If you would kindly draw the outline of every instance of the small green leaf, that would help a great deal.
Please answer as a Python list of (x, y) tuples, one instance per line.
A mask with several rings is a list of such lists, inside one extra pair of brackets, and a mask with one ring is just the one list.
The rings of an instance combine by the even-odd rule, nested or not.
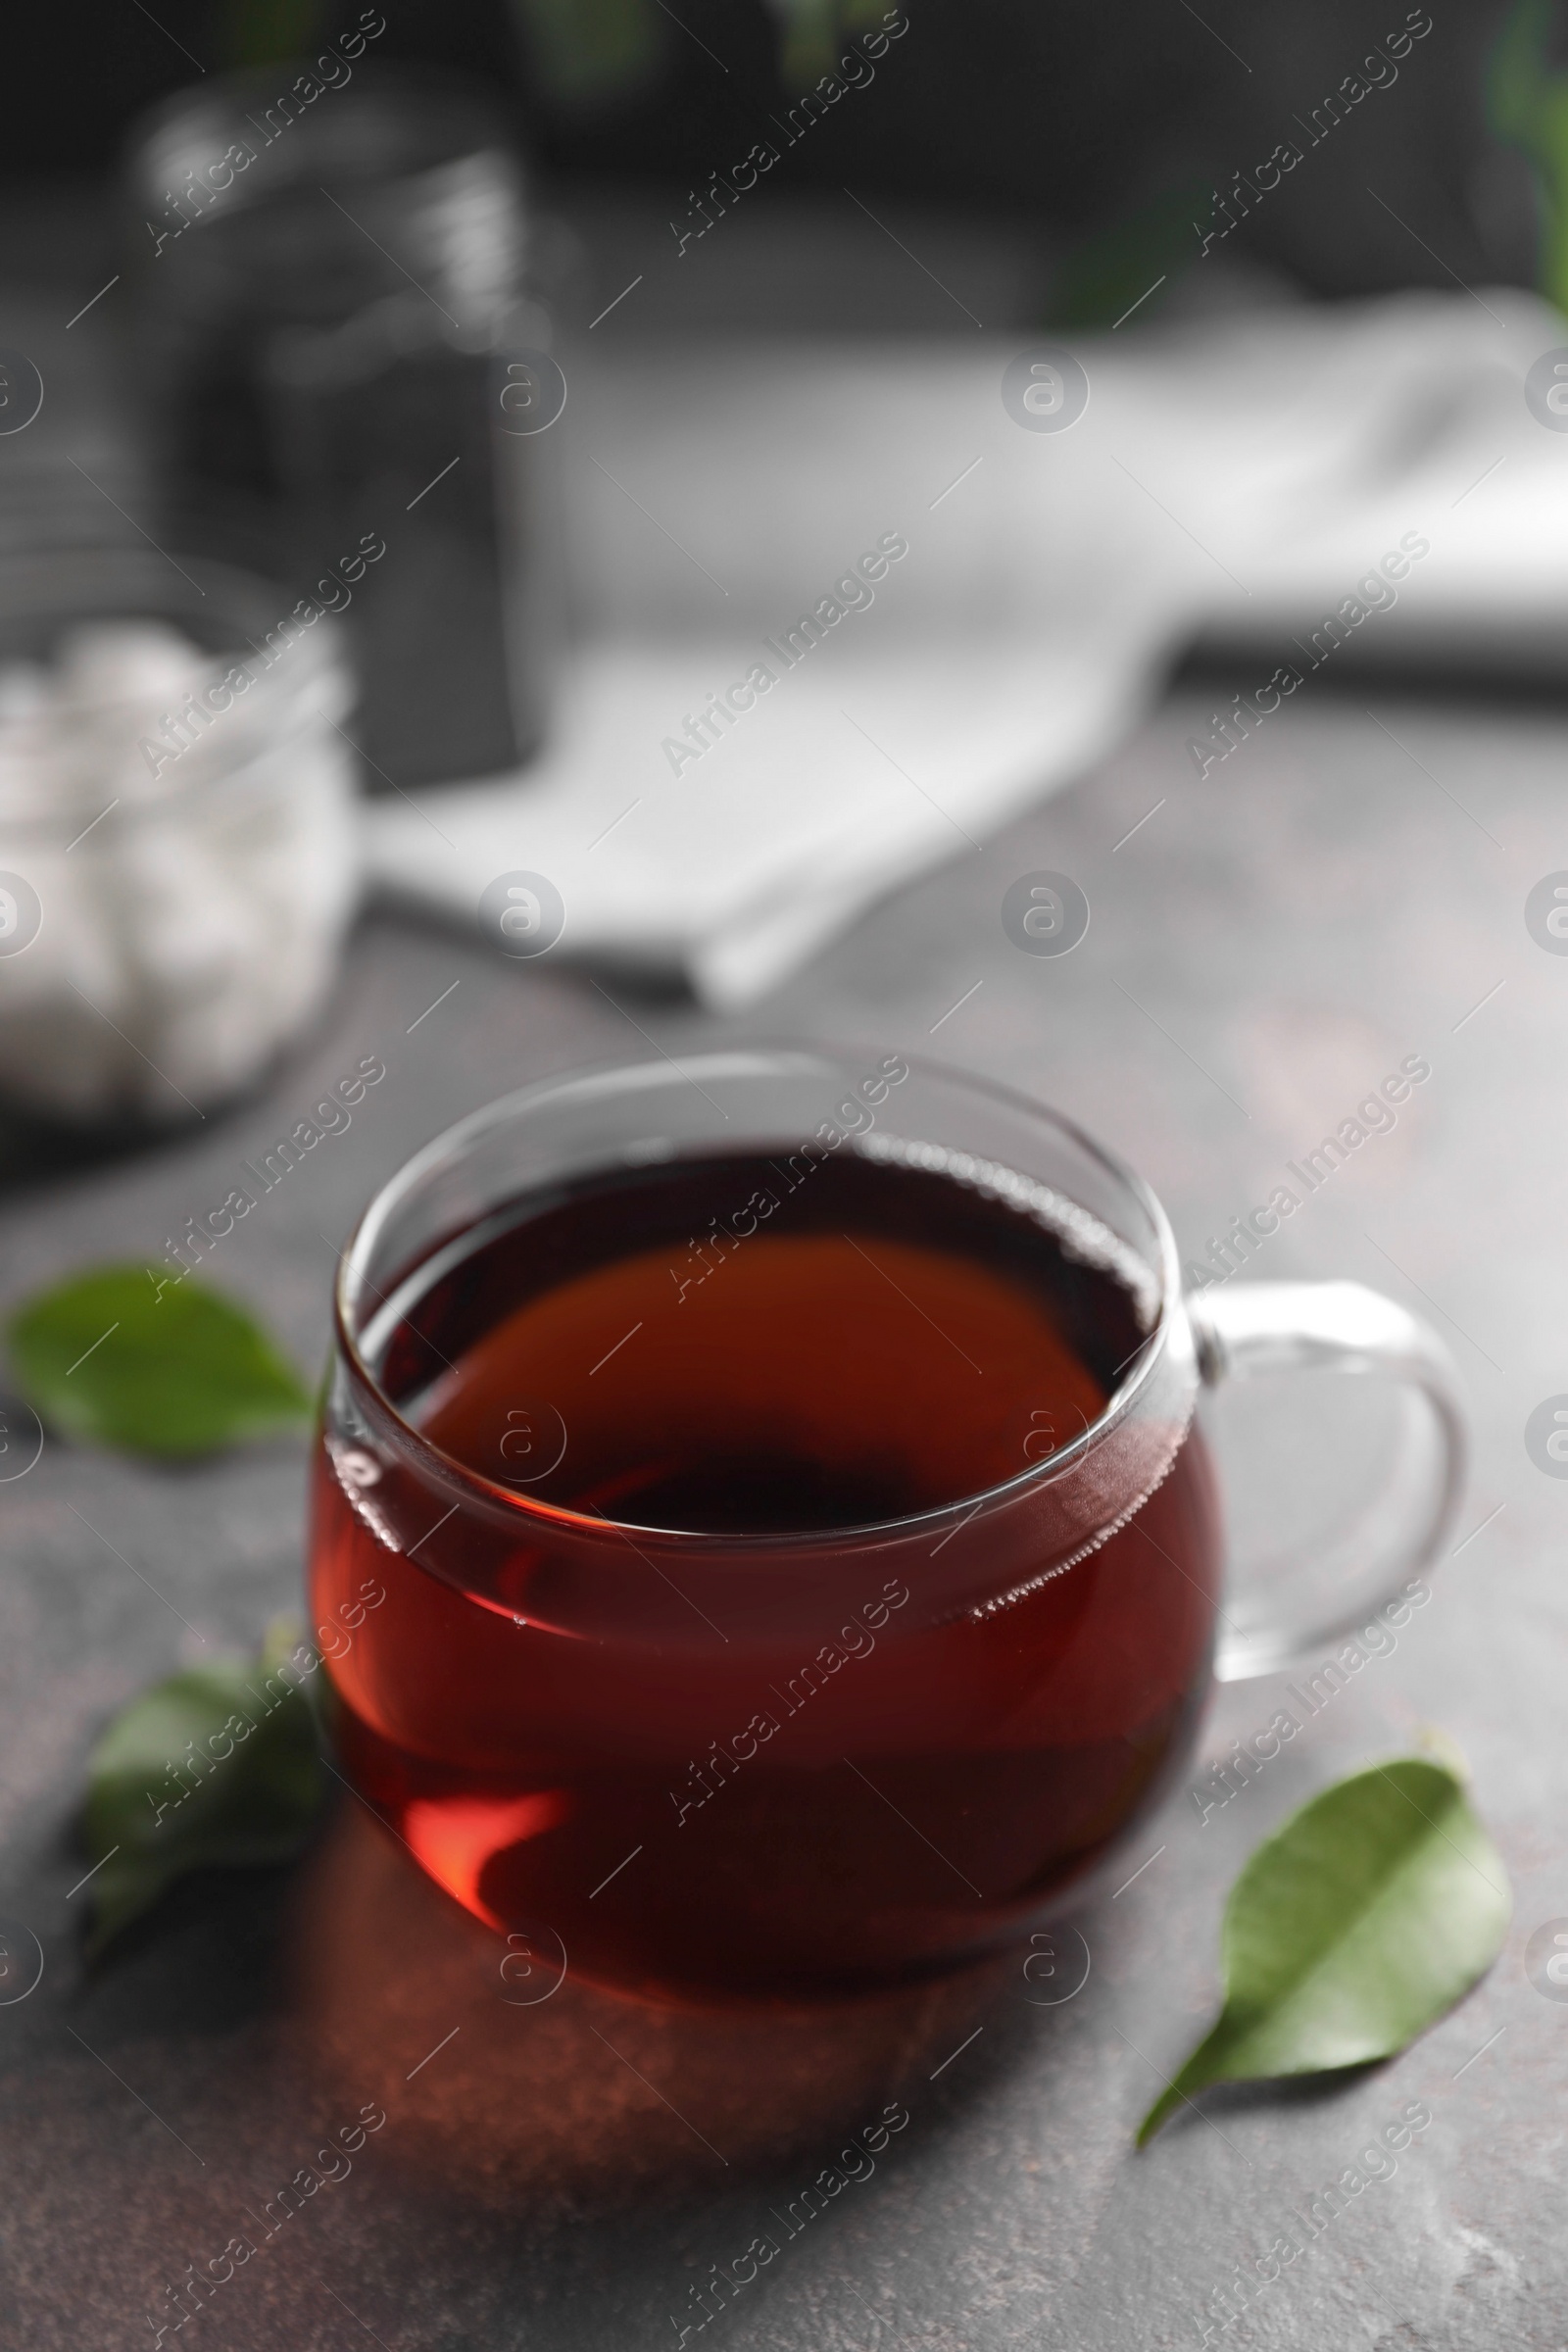
[(1201, 258), (1202, 222), (1213, 220), (1212, 189), (1195, 181), (1164, 192), (1091, 232), (1066, 254), (1051, 289), (1046, 323), (1066, 332), (1109, 328), (1133, 309), (1142, 322), (1153, 315), (1174, 280)]
[(300, 1641), (300, 1629), (281, 1624), (271, 1629), (261, 1657), (182, 1671), (143, 1693), (110, 1723), (92, 1755), (81, 1828), (86, 1854), (95, 1863), (89, 1955), (96, 1958), (120, 1932), (154, 1904), (175, 1880), (199, 1867), (258, 1867), (287, 1860), (298, 1850), (320, 1804), (324, 1787), (316, 1715), (298, 1667), (287, 1654)]
[(624, 95), (646, 80), (658, 62), (665, 34), (665, 24), (651, 0), (512, 0), (526, 32), (532, 62), (550, 96), (566, 107), (584, 108)]
[(322, 31), (320, 0), (229, 0), (224, 28), (229, 65), (242, 70), (301, 59), (315, 46), (318, 33)]
[(1348, 2067), (1392, 2056), (1449, 2009), (1490, 1967), (1501, 1945), (1512, 1909), (1506, 1870), (1451, 1768), (1410, 1756), (1347, 1778), (1311, 1800), (1251, 1855), (1230, 1893), (1223, 1929), (1224, 2006), (1219, 2020), (1147, 2116), (1137, 2137), (1144, 2146), (1178, 2105), (1212, 2083), (1276, 2078)]
[(299, 1420), (311, 1410), (311, 1400), (295, 1371), (247, 1314), (192, 1278), (157, 1283), (141, 1268), (111, 1266), (84, 1273), (24, 1302), (12, 1317), (7, 1334), (20, 1392), (46, 1422), (73, 1438), (164, 1457), (192, 1457)]

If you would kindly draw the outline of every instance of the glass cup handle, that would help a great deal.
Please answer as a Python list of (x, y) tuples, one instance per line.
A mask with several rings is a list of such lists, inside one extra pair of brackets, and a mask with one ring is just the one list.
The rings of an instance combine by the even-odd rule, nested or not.
[(1384, 1544), (1354, 1599), (1309, 1621), (1284, 1613), (1223, 1634), (1213, 1669), (1219, 1681), (1240, 1681), (1299, 1664), (1310, 1650), (1347, 1634), (1436, 1559), (1455, 1516), (1465, 1472), (1467, 1441), (1457, 1373), (1447, 1348), (1433, 1329), (1395, 1301), (1355, 1282), (1257, 1282), (1195, 1297), (1188, 1301), (1202, 1378), (1207, 1386), (1263, 1372), (1313, 1369), (1352, 1374), (1375, 1373), (1402, 1383), (1431, 1409), (1425, 1439), (1396, 1449), (1381, 1495), (1370, 1508), (1372, 1518), (1397, 1504), (1400, 1525)]

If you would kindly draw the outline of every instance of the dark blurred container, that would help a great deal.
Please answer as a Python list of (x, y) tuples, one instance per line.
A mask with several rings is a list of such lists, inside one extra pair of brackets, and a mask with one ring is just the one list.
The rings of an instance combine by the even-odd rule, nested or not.
[(549, 355), (552, 321), (529, 282), (530, 214), (524, 178), (504, 121), (477, 90), (438, 75), (327, 59), (342, 80), (295, 64), (199, 86), (165, 104), (137, 127), (129, 167), (137, 300), (138, 381), (166, 522), (186, 545), (281, 568), (301, 593), (300, 619), (322, 608), (347, 612), (363, 692), (358, 734), (368, 761), (392, 786), (475, 775), (514, 765), (536, 748), (544, 729), (560, 605), (559, 540), (548, 432), (565, 389)]

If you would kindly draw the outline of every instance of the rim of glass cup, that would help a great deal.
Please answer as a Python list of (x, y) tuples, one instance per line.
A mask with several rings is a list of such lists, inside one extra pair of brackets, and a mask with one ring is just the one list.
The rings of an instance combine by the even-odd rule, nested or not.
[[(158, 620), (179, 629), (188, 621), (234, 617), (237, 642), (221, 653), (191, 641), (202, 664), (201, 679), (220, 678), (242, 659), (248, 665), (257, 653), (246, 622), (266, 632), (287, 618), (285, 590), (239, 566), (186, 556), (201, 606), (141, 550), (117, 544), (72, 546), (24, 550), (0, 559), (0, 636), (10, 616), (47, 617), (58, 632), (77, 622)], [(292, 659), (253, 673), (253, 684), (288, 704), (321, 691), (335, 669), (347, 690), (339, 717), (352, 709), (355, 687), (343, 625), (332, 612), (324, 612), (284, 649)], [(163, 819), (182, 804), (206, 796), (234, 795), (309, 723), (310, 710), (219, 773), (195, 774), (166, 790), (116, 808), (110, 830)], [(74, 820), (80, 804), (16, 814), (0, 809), (6, 833), (49, 835)], [(72, 713), (84, 719), (142, 708), (134, 697), (82, 703)], [(12, 732), (19, 722), (0, 720), (0, 739)], [(113, 593), (117, 581), (127, 583), (120, 600)]]
[[(438, 1446), (403, 1415), (361, 1351), (353, 1321), (357, 1295), (368, 1283), (366, 1264), (392, 1215), (429, 1171), (465, 1151), (487, 1130), (572, 1094), (588, 1096), (668, 1080), (661, 1062), (602, 1062), (530, 1083), (455, 1122), (418, 1151), (372, 1196), (341, 1256), (333, 1292), (334, 1341), (416, 1453), (435, 1466), (446, 1481), (528, 1519), (590, 1534), (598, 1530), (656, 1538), (718, 1551), (809, 1548), (842, 1541), (912, 1533), (1046, 1486), (1071, 1469), (1122, 1423), (1153, 1377), (1183, 1298), (1175, 1237), (1158, 1197), (1134, 1168), (1066, 1116), (1010, 1087), (900, 1052), (909, 1070), (987, 1098), (1065, 1137), (1129, 1193), (1151, 1222), (1159, 1294), (1157, 1312), (1126, 1374), (1099, 1415), (1077, 1437), (1018, 1474), (983, 1490), (889, 1520), (766, 1533), (649, 1527), (545, 1501), (486, 1477)], [(848, 1067), (863, 1050), (776, 1039), (684, 1057), (682, 1071), (698, 1069), (710, 1076), (765, 1073), (785, 1059)]]

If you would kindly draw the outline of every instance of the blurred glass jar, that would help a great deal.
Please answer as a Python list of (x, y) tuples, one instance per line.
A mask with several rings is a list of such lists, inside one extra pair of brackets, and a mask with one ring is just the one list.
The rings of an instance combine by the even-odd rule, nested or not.
[(117, 549), (34, 557), (0, 564), (0, 1093), (30, 1111), (73, 1125), (156, 1126), (178, 1122), (243, 1092), (318, 1009), (333, 980), (359, 891), (355, 766), (339, 724), (354, 703), (341, 626), (284, 619), (286, 592), (221, 567)]
[(200, 84), (154, 111), (137, 133), (129, 168), (139, 340), (137, 375), (164, 510), (186, 542), (220, 553), (258, 548), (313, 594), (367, 532), (385, 541), (386, 559), (354, 596), (350, 626), (363, 689), (359, 722), (371, 790), (514, 766), (536, 747), (544, 728), (560, 604), (558, 539), (547, 429), (565, 400), (547, 312), (529, 286), (531, 224), (521, 171), (502, 118), (468, 85), (406, 69), (349, 64), (332, 52), (320, 60)]

